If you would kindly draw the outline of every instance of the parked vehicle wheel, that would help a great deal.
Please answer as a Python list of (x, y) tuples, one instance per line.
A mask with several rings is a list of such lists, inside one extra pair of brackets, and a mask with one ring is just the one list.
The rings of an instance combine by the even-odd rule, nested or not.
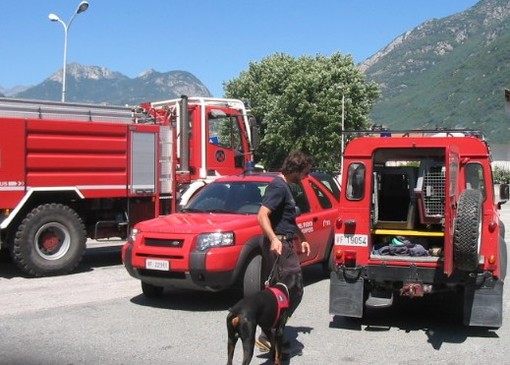
[(11, 251), (14, 262), (25, 272), (30, 275), (39, 276), (65, 274), (73, 271), (82, 259), (86, 246), (86, 232), (83, 222), (76, 212), (66, 205), (52, 203), (39, 206), (33, 209), (23, 220), (15, 234)]
[(333, 252), (333, 246), (329, 249), (329, 253), (326, 260), (322, 262), (322, 269), (326, 277), (329, 278), (331, 272), (335, 270), (335, 262)]
[(156, 298), (161, 297), (164, 289), (163, 287), (155, 286), (151, 284), (142, 281), (141, 284), (143, 294), (148, 298)]
[(243, 291), (244, 297), (255, 293), (259, 291), (263, 288), (262, 269), (262, 255), (254, 255), (250, 260), (247, 266), (244, 274), (243, 283)]
[(507, 253), (507, 248), (505, 240), (502, 238), (500, 238), (500, 263), (501, 261), (500, 268), (500, 278), (503, 282), (504, 281), (507, 271), (507, 262), (508, 258)]
[(482, 217), (482, 196), (479, 190), (470, 189), (465, 191), (460, 195), (458, 207), (458, 214), (455, 222), (454, 237), (454, 257), (458, 269), (464, 271), (474, 271), (478, 265), (478, 254), (480, 245)]

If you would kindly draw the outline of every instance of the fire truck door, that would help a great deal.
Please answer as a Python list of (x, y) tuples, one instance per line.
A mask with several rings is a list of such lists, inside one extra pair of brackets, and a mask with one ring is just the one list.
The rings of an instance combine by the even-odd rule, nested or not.
[(225, 116), (218, 118), (211, 118), (209, 121), (209, 130), (208, 141), (206, 149), (207, 159), (207, 168), (210, 172), (212, 170), (221, 175), (233, 174), (241, 172), (244, 168), (244, 154), (240, 128), (239, 129), (237, 117), (231, 116)]
[(445, 176), (445, 200), (444, 215), (445, 219), (444, 236), (444, 273), (449, 276), (453, 273), (453, 244), (455, 217), (458, 215), (456, 211), (458, 202), (458, 194), (459, 154), (457, 146), (451, 145), (446, 148), (446, 159), (445, 163), (446, 167)]

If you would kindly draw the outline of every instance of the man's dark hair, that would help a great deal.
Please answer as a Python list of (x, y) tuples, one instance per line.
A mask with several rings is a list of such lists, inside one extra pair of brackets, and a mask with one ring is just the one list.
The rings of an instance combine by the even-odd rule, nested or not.
[(284, 162), (282, 168), (282, 172), (284, 175), (296, 172), (300, 172), (304, 171), (307, 167), (311, 167), (313, 163), (312, 157), (305, 153), (298, 150), (296, 150), (289, 153)]

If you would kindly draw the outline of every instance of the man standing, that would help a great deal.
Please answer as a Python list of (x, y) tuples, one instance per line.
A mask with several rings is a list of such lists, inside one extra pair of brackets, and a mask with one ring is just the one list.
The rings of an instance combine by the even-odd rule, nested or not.
[[(296, 205), (288, 183), (298, 183), (309, 174), (312, 166), (312, 158), (300, 151), (293, 151), (288, 155), (283, 164), (281, 173), (267, 186), (257, 218), (265, 236), (264, 242), (265, 248), (269, 248), (271, 260), (270, 265), (271, 268), (277, 257), (276, 275), (278, 279), (283, 281), (286, 276), (291, 275), (295, 276), (294, 285), (289, 287), (290, 303), (287, 317), (291, 316), (301, 301), (303, 294), (303, 283), (302, 272), (298, 255), (294, 249), (294, 241), (299, 239), (300, 250), (302, 254), (310, 255), (310, 246), (296, 222)], [(258, 347), (262, 350), (270, 350), (270, 344), (267, 334), (262, 333), (256, 341)], [(287, 318), (283, 318), (284, 324)]]

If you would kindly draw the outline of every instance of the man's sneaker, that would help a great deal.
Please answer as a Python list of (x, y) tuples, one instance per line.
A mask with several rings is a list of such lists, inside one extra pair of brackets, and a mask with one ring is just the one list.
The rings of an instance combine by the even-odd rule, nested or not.
[[(260, 351), (265, 352), (270, 351), (271, 349), (271, 344), (269, 340), (266, 335), (262, 332), (256, 340), (256, 345), (259, 349)], [(283, 349), (287, 349), (291, 346), (290, 345), (289, 341), (284, 340), (282, 346)]]
[(260, 351), (265, 352), (270, 351), (271, 348), (271, 344), (268, 338), (262, 333), (256, 340), (256, 345), (259, 349)]

